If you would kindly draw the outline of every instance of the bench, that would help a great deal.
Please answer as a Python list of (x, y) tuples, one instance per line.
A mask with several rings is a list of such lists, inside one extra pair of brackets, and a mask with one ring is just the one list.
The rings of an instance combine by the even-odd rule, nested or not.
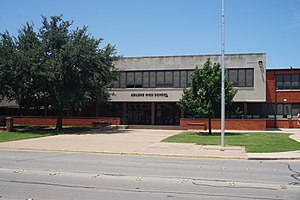
[(95, 121), (91, 123), (91, 126), (96, 127), (101, 127), (101, 128), (109, 126), (112, 124), (110, 121)]
[(201, 130), (199, 129), (206, 130), (207, 130), (206, 125), (206, 123), (188, 123), (187, 125), (188, 129), (194, 129)]

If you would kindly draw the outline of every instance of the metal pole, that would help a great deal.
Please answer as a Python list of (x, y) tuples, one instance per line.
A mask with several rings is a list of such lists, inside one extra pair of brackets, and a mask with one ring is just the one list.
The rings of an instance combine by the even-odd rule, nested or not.
[(222, 73), (221, 82), (221, 146), (224, 147), (224, 141), (225, 131), (224, 133), (225, 125), (225, 79), (224, 81), (225, 75), (225, 58), (224, 60), (225, 54), (225, 33), (224, 28), (225, 24), (224, 15), (224, 8), (225, 0), (222, 0), (222, 48), (221, 63), (221, 67)]

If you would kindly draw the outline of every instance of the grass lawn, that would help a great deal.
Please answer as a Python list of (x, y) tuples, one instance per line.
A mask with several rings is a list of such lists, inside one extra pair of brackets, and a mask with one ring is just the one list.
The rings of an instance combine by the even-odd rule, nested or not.
[(18, 140), (36, 138), (49, 136), (61, 134), (70, 134), (79, 133), (83, 131), (91, 130), (91, 128), (89, 127), (64, 127), (64, 129), (60, 131), (56, 131), (54, 126), (20, 126), (16, 125), (18, 126), (14, 126), (14, 130), (11, 132), (0, 132), (0, 142), (4, 142)]
[[(300, 143), (289, 138), (289, 134), (283, 133), (256, 132), (258, 133), (225, 133), (225, 145), (230, 146), (245, 146), (247, 152), (250, 153), (276, 152), (282, 152), (289, 151), (300, 150)], [(220, 145), (220, 139), (221, 141), (220, 133), (214, 133), (213, 137), (205, 133), (200, 133), (188, 131), (181, 133), (177, 135), (172, 136), (163, 140), (163, 142), (191, 143), (194, 143), (200, 145)]]

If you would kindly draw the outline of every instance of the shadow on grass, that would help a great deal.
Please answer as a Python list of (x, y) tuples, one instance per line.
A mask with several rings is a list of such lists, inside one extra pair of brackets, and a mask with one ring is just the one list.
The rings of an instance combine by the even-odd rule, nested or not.
[[(219, 132), (213, 132), (212, 135), (211, 135), (207, 132), (194, 132), (190, 134), (192, 134), (201, 136), (219, 136), (222, 134)], [(239, 136), (243, 133), (234, 133), (226, 132), (225, 135), (228, 136)]]

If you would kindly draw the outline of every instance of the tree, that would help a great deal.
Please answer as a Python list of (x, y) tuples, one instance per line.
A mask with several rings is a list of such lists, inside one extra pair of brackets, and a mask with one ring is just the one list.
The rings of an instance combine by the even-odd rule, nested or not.
[(62, 129), (62, 111), (72, 108), (80, 108), (93, 101), (100, 102), (104, 102), (108, 101), (110, 97), (109, 90), (112, 86), (116, 78), (117, 71), (112, 62), (119, 58), (116, 54), (115, 47), (109, 44), (101, 48), (99, 47), (103, 39), (97, 39), (88, 34), (87, 27), (71, 29), (72, 22), (63, 20), (61, 16), (52, 16), (49, 21), (46, 17), (42, 17), (42, 26), (35, 32), (34, 25), (28, 23), (20, 29), (17, 38), (10, 36), (8, 32), (2, 33), (0, 40), (0, 84), (6, 86), (0, 89), (0, 94), (6, 97), (9, 101), (16, 100), (21, 108), (31, 106), (50, 106), (57, 111), (57, 119), (56, 130)]
[[(209, 58), (204, 64), (202, 69), (200, 69), (196, 66), (192, 76), (191, 88), (184, 89), (183, 93), (178, 105), (181, 109), (190, 113), (194, 115), (199, 115), (203, 117), (207, 117), (208, 119), (209, 134), (212, 134), (211, 127), (211, 119), (216, 116), (220, 116), (221, 102), (221, 67), (219, 63), (214, 63), (213, 66)], [(232, 83), (225, 77), (225, 104), (228, 109), (231, 105), (234, 97), (237, 91), (232, 87)]]

